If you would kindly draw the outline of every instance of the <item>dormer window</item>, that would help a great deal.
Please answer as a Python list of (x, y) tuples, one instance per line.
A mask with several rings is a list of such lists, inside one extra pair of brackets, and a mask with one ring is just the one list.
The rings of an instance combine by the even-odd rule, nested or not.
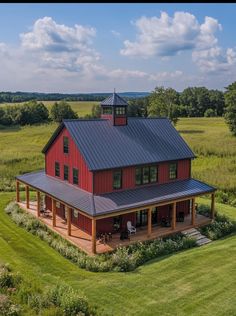
[(111, 115), (112, 113), (112, 107), (103, 107), (103, 114), (106, 115)]
[(125, 115), (125, 111), (126, 113), (125, 108), (126, 107), (116, 107), (115, 111), (116, 109), (116, 115)]
[(63, 152), (65, 153), (69, 153), (69, 141), (68, 137), (64, 136), (63, 139)]

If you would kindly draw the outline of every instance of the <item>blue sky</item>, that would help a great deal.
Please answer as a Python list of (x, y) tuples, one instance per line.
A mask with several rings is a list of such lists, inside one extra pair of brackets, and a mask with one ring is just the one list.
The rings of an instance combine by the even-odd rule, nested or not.
[(213, 89), (222, 89), (235, 80), (236, 70), (236, 40), (234, 32), (235, 22), (236, 4), (153, 4), (0, 4), (0, 90), (17, 91), (64, 92), (72, 93), (81, 92), (110, 92), (115, 87), (117, 91), (151, 91), (157, 86), (172, 87), (179, 91), (189, 86), (206, 86)]

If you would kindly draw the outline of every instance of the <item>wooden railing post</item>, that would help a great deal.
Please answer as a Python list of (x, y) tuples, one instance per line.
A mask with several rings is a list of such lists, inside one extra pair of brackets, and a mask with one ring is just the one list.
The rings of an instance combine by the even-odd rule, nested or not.
[(26, 202), (26, 206), (28, 210), (29, 208), (29, 186), (27, 185), (26, 184), (25, 188)]
[(147, 236), (150, 237), (152, 232), (152, 210), (150, 207), (148, 210), (148, 232)]
[(174, 202), (172, 206), (172, 218), (171, 227), (173, 231), (176, 227), (176, 202)]
[(54, 228), (56, 225), (56, 200), (54, 199), (52, 199), (52, 224)]
[(68, 231), (68, 236), (71, 236), (71, 208), (70, 208), (66, 206), (67, 213), (67, 217)]
[(16, 202), (20, 202), (20, 196), (19, 185), (19, 181), (16, 181)]
[(196, 213), (195, 202), (195, 198), (192, 199), (192, 203), (191, 218), (191, 225), (195, 226), (195, 221)]
[(96, 219), (94, 218), (92, 218), (92, 253), (95, 254), (96, 254)]
[(40, 201), (41, 203), (40, 193), (41, 192), (37, 191), (37, 216), (40, 217), (40, 203), (41, 205)]
[(215, 193), (212, 193), (211, 196), (211, 218), (214, 219), (215, 217)]

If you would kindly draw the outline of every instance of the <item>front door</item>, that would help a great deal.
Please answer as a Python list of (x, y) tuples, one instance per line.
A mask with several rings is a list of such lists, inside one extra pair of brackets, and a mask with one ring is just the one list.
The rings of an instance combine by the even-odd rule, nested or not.
[(147, 224), (148, 218), (148, 214), (147, 210), (142, 210), (137, 212), (136, 213), (136, 225), (137, 227), (146, 226)]

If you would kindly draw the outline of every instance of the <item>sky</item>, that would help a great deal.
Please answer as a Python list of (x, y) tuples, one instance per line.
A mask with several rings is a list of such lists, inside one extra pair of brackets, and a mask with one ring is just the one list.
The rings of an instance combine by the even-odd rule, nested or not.
[(0, 4), (0, 91), (19, 91), (57, 93), (71, 93), (112, 92), (115, 88), (117, 92), (140, 91), (153, 91), (156, 86), (171, 87), (179, 91), (191, 86), (205, 86), (210, 89), (218, 89), (222, 90), (236, 79), (236, 49), (235, 24), (236, 4), (231, 3), (219, 4), (193, 4), (189, 3), (163, 4), (146, 3), (128, 4), (123, 3), (99, 4), (52, 4)]

